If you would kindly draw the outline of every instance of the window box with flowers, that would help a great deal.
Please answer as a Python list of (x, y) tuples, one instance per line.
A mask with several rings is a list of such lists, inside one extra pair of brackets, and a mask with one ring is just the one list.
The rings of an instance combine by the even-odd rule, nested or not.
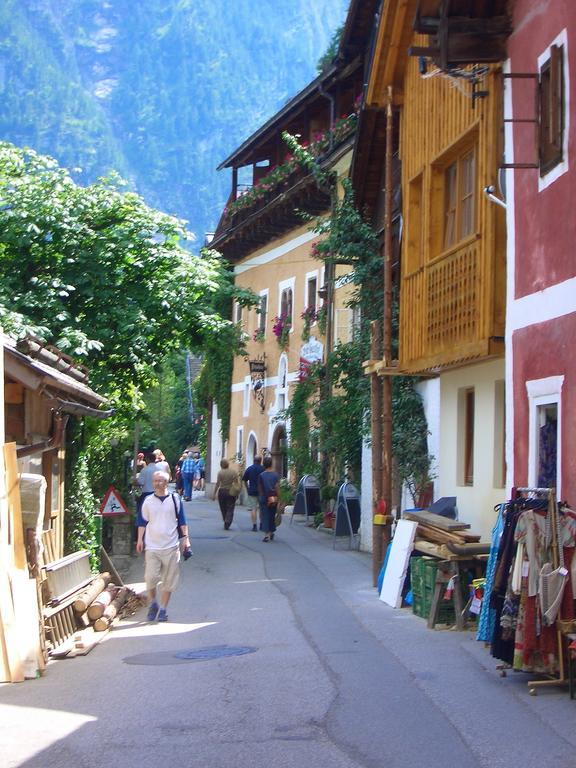
[(317, 322), (318, 316), (316, 311), (313, 306), (308, 306), (301, 314), (301, 318), (303, 321), (303, 325), (301, 337), (304, 342), (307, 342), (310, 338), (310, 329), (313, 323)]
[(274, 317), (273, 332), (276, 337), (279, 347), (284, 351), (288, 346), (289, 340), (289, 336), (292, 326), (291, 317), (289, 316)]

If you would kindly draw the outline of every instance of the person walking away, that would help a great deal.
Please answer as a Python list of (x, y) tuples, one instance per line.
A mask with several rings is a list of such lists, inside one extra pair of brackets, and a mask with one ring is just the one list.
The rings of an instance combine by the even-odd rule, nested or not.
[(198, 451), (195, 455), (196, 466), (194, 488), (199, 491), (204, 490), (205, 466), (205, 462)]
[(174, 468), (175, 488), (177, 493), (181, 496), (183, 495), (183, 484), (182, 469), (182, 465), (187, 455), (187, 452), (184, 452), (176, 463)]
[[(155, 470), (153, 477), (154, 493), (145, 498), (138, 521), (138, 536), (136, 548), (138, 553), (145, 552), (145, 579), (149, 602), (147, 618), (151, 621), (167, 622), (167, 607), (172, 593), (177, 586), (179, 579), (179, 564), (181, 551), (189, 547), (188, 529), (180, 497), (168, 492), (169, 474), (161, 470)], [(159, 598), (157, 594), (160, 581), (161, 585)]]
[(165, 471), (169, 477), (169, 482), (171, 479), (171, 469), (169, 463), (167, 462), (163, 453), (160, 449), (155, 449), (153, 452), (155, 457), (156, 469), (161, 471)]
[(220, 463), (221, 470), (218, 472), (216, 485), (213, 496), (214, 501), (217, 497), (224, 524), (224, 529), (228, 530), (233, 520), (236, 497), (231, 491), (234, 483), (241, 484), (238, 474), (234, 469), (230, 468), (229, 463), (227, 459), (222, 459)]
[(275, 517), (278, 503), (279, 485), (280, 478), (278, 474), (272, 467), (272, 456), (266, 456), (263, 461), (263, 465), (264, 471), (259, 475), (258, 480), (261, 528), (264, 533), (263, 542), (273, 541), (276, 528), (275, 521)]
[(155, 457), (153, 453), (147, 453), (145, 457), (146, 465), (135, 478), (141, 492), (136, 503), (136, 508), (137, 518), (140, 513), (143, 503), (146, 497), (154, 493), (153, 478), (154, 473), (158, 470), (155, 461)]
[(181, 470), (182, 473), (184, 501), (190, 501), (192, 496), (192, 490), (196, 463), (191, 452), (188, 452), (183, 462)]
[(257, 517), (259, 506), (259, 500), (258, 479), (260, 475), (264, 470), (261, 456), (255, 456), (252, 464), (244, 472), (242, 479), (246, 486), (248, 498), (248, 507), (251, 515), (252, 523), (252, 531), (257, 531)]

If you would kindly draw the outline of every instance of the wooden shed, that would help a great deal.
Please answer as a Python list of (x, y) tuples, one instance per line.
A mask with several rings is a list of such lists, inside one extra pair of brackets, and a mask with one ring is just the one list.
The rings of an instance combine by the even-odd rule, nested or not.
[[(0, 457), (0, 681), (16, 681), (35, 676), (42, 667), (51, 624), (46, 615), (45, 585), (56, 563), (61, 563), (60, 580), (68, 567), (75, 568), (72, 557), (69, 565), (63, 562), (64, 524), (64, 465), (67, 421), (70, 415), (105, 418), (113, 412), (102, 408), (106, 401), (88, 386), (87, 371), (57, 349), (46, 345), (30, 336), (18, 342), (1, 334), (3, 354), (0, 358), (0, 400), (2, 411), (0, 422), (0, 437), (3, 447)], [(63, 622), (55, 619), (53, 626), (61, 632), (66, 631)]]

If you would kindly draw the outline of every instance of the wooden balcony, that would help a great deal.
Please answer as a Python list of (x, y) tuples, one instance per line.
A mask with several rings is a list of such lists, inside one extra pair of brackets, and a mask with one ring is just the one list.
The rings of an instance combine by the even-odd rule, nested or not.
[(442, 255), (438, 259), (414, 273), (403, 277), (401, 288), (400, 317), (400, 353), (399, 370), (408, 373), (429, 373), (492, 357), (502, 356), (504, 350), (503, 325), (497, 319), (493, 285), (503, 282), (495, 280), (493, 261), (481, 246), (481, 239), (475, 238)]

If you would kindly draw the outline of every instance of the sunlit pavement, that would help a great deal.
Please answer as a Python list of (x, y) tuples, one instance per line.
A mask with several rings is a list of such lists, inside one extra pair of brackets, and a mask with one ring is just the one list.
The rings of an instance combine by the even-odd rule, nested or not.
[[(431, 631), (407, 609), (394, 610), (381, 603), (371, 585), (371, 559), (367, 554), (332, 547), (332, 537), (285, 519), (272, 543), (263, 543), (261, 533), (252, 531), (248, 510), (238, 507), (231, 529), (225, 532), (216, 502), (199, 492), (185, 507), (195, 556), (181, 565), (181, 583), (169, 604), (169, 623), (146, 622), (146, 608), (119, 623), (88, 656), (51, 663), (42, 679), (0, 688), (1, 767), (115, 768), (171, 765), (254, 768), (314, 766), (336, 768), (439, 766), (539, 768), (544, 765), (575, 766), (574, 704), (564, 692), (548, 689), (530, 698), (525, 675), (498, 676), (494, 662), (472, 632)], [(143, 560), (135, 556), (128, 581), (142, 590)]]

